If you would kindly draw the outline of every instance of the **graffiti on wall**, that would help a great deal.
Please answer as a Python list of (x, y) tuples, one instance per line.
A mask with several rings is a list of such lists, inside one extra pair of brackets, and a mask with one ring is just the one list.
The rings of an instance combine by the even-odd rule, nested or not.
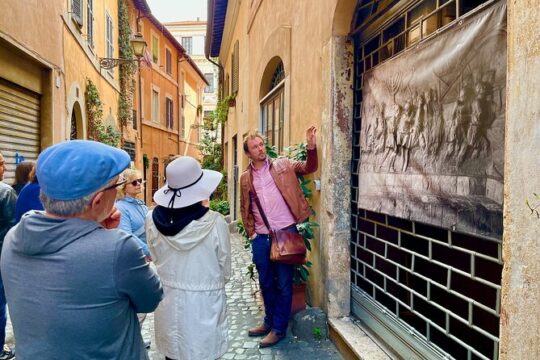
[(365, 73), (363, 86), (362, 125), (360, 136), (360, 164), (358, 204), (360, 208), (470, 233), (499, 237), (502, 233), (503, 169), (506, 67), (506, 5), (501, 2), (456, 24), (451, 28)]

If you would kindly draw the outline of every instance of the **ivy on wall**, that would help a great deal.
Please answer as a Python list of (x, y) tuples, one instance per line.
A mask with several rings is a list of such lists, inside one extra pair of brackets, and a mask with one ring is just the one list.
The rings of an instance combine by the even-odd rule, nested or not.
[(85, 98), (86, 112), (88, 124), (87, 126), (88, 138), (97, 141), (116, 147), (119, 145), (120, 139), (120, 133), (111, 125), (104, 125), (102, 121), (103, 113), (103, 104), (100, 98), (98, 89), (92, 81), (87, 78), (85, 94)]
[[(128, 121), (132, 116), (134, 89), (133, 81), (136, 68), (135, 63), (131, 62), (125, 62), (119, 65), (120, 92), (118, 108), (118, 118), (122, 126), (126, 126)], [(131, 36), (132, 34), (130, 26), (128, 8), (125, 0), (118, 0), (119, 18), (119, 35), (118, 39), (119, 47), (119, 57), (122, 59), (133, 59), (134, 53), (131, 44)]]

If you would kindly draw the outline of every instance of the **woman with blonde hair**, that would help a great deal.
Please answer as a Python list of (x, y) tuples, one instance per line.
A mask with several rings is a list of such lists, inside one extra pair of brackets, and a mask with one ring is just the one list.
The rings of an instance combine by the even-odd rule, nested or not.
[(121, 220), (118, 228), (134, 235), (139, 239), (147, 260), (151, 260), (147, 245), (144, 224), (148, 208), (144, 202), (137, 198), (143, 191), (143, 180), (140, 172), (135, 169), (126, 169), (120, 176), (127, 181), (125, 184), (117, 189), (117, 195), (116, 208), (121, 212)]

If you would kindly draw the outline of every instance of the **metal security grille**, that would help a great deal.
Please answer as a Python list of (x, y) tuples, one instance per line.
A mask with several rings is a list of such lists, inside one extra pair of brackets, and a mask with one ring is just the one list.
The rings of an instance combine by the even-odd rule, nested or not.
[(40, 131), (41, 101), (39, 95), (6, 80), (0, 78), (0, 151), (3, 155), (6, 161), (7, 169), (4, 175), (4, 182), (10, 184), (14, 181), (16, 165), (23, 160), (36, 160), (40, 149)]
[(360, 1), (357, 11), (357, 30), (354, 37), (355, 63), (353, 129), (353, 155), (351, 171), (351, 196), (352, 200), (351, 231), (351, 276), (353, 313), (405, 358), (497, 359), (499, 343), (500, 285), (502, 268), (501, 239), (477, 237), (361, 209), (357, 205), (360, 161), (360, 140), (363, 72), (381, 63), (430, 34), (435, 34), (437, 29), (458, 20), (461, 16), (487, 1), (456, 1), (430, 0), (411, 3), (371, 35), (366, 36), (365, 26), (359, 24), (358, 15), (364, 19), (377, 18), (372, 6), (367, 13), (365, 7), (376, 5), (376, 1)]

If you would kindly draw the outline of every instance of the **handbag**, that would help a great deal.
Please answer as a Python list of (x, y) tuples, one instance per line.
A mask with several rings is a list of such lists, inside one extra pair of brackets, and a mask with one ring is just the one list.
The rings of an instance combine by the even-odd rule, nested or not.
[(269, 236), (271, 241), (270, 256), (270, 261), (287, 264), (296, 264), (301, 265), (306, 262), (307, 249), (305, 245), (303, 237), (296, 231), (291, 231), (291, 227), (275, 230), (270, 227), (268, 220), (261, 205), (253, 185), (251, 183), (255, 201), (258, 207), (260, 213), (267, 228), (270, 232)]

